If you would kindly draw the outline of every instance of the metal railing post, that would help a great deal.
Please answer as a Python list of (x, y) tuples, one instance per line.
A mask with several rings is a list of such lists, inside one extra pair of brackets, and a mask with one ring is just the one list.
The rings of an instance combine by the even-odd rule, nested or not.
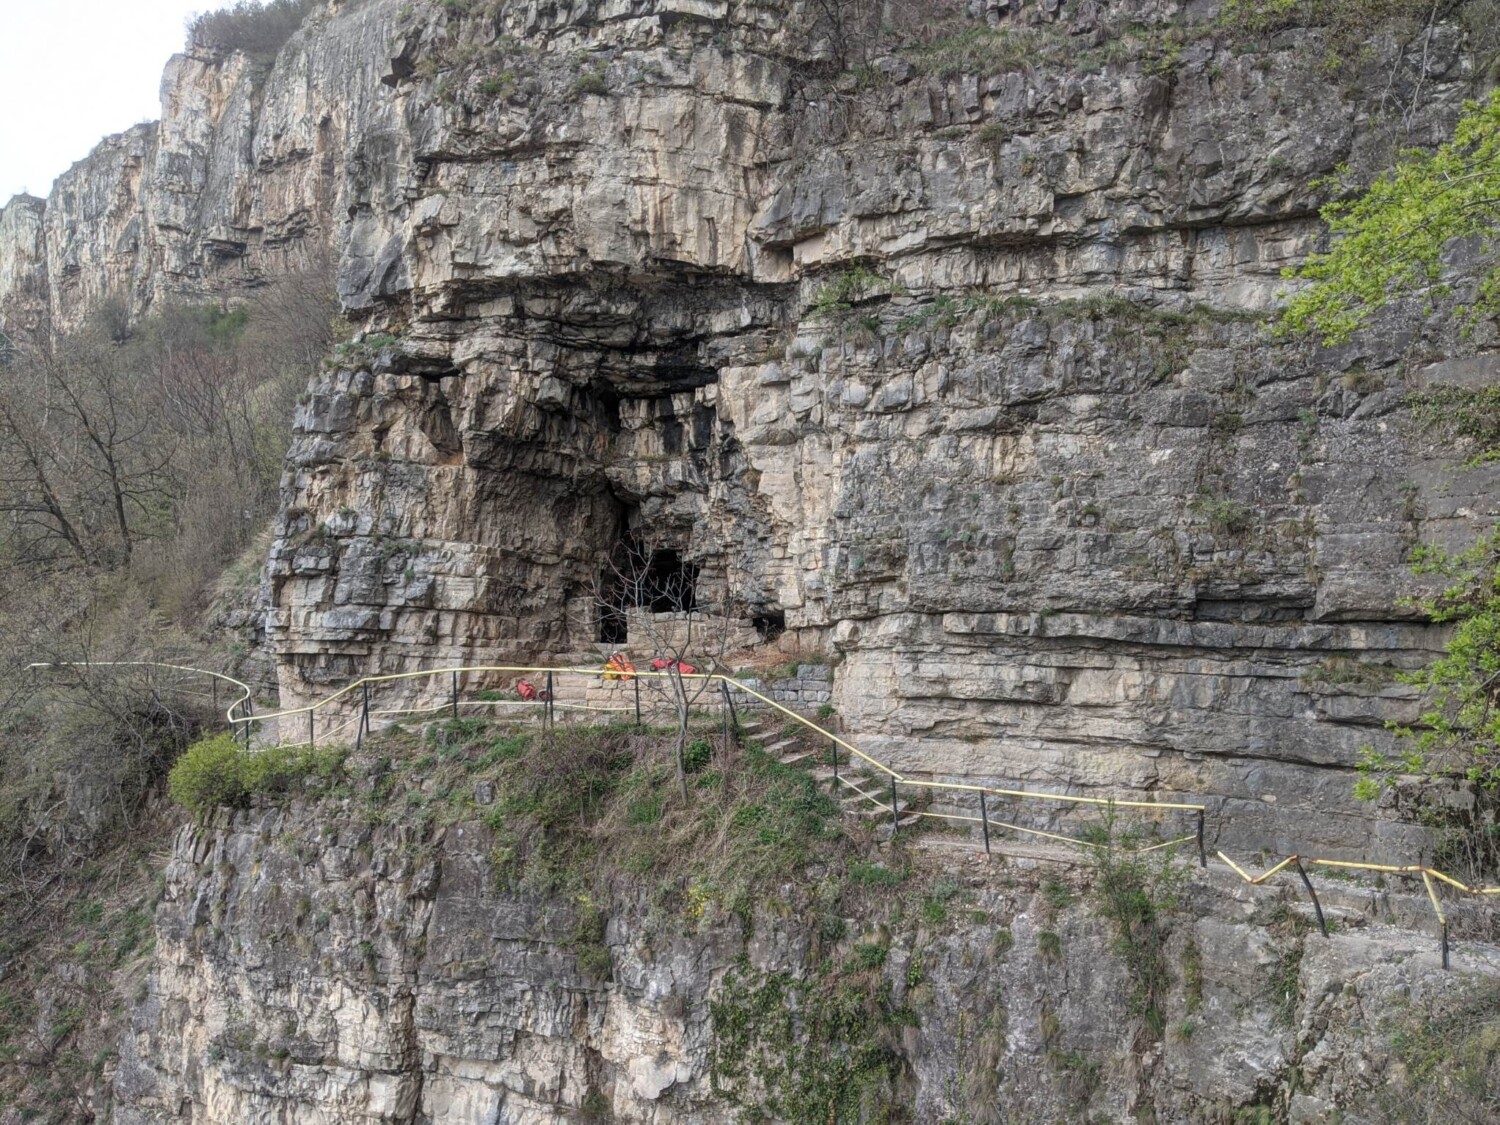
[(547, 674), (547, 697), (545, 701), (545, 713), (547, 728), (551, 733), (555, 728), (554, 689), (554, 680), (553, 673), (550, 669)]
[(633, 675), (635, 720), (637, 731), (641, 730), (642, 724), (640, 688), (640, 681), (639, 676)]
[(455, 669), (451, 676), (451, 717), (455, 720), (459, 718), (459, 673)]
[(1441, 958), (1442, 967), (1445, 971), (1450, 969), (1450, 958), (1449, 943), (1448, 924), (1445, 920), (1440, 923), (1440, 936)]
[(1206, 855), (1204, 838), (1205, 820), (1204, 810), (1200, 808), (1196, 814), (1196, 840), (1200, 869), (1206, 869)]
[(315, 747), (315, 713), (310, 707), (307, 713), (308, 717), (308, 739), (309, 747)]
[(1325, 938), (1330, 937), (1322, 909), (1316, 892), (1301, 862), (1299, 857), (1295, 857), (1294, 864), (1314, 907), (1316, 917), (1321, 933)]
[(833, 790), (837, 792), (840, 784), (838, 752), (838, 745), (836, 741), (830, 740), (830, 746), (832, 758), (833, 780)]
[(248, 751), (251, 740), (251, 728), (253, 721), (253, 698), (247, 696), (245, 703), (244, 740), (245, 746)]
[(991, 854), (991, 845), (987, 814), (987, 809), (986, 794), (981, 789), (979, 797), (984, 846), (986, 855)]
[(896, 786), (896, 777), (892, 775), (890, 781), (890, 785), (893, 837), (899, 829), (899, 821), (898, 802)]
[(356, 745), (356, 752), (362, 748), (362, 741), (369, 728), (369, 684), (364, 682), (361, 686), (362, 692), (362, 710), (359, 724), (357, 728)]
[(721, 693), (725, 708), (725, 740), (726, 748), (732, 740), (737, 742), (739, 726), (737, 714), (727, 679), (720, 679)]

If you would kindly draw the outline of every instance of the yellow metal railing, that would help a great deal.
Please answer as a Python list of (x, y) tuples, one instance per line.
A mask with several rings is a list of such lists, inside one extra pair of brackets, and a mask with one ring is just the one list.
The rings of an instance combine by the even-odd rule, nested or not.
[[(832, 754), (834, 784), (850, 789), (877, 809), (891, 813), (893, 832), (903, 820), (898, 786), (973, 795), (979, 802), (979, 815), (910, 809), (910, 815), (981, 825), (989, 852), (991, 829), (1007, 830), (1083, 847), (1093, 846), (1089, 840), (999, 820), (988, 814), (989, 797), (1124, 809), (1193, 813), (1196, 829), (1191, 833), (1135, 849), (1139, 854), (1195, 842), (1201, 867), (1207, 863), (1204, 840), (1206, 805), (1049, 793), (954, 782), (920, 780), (906, 777), (835, 733), (750, 686), (720, 672), (624, 671), (609, 668), (502, 665), (467, 665), (363, 677), (306, 706), (255, 715), (250, 685), (225, 674), (189, 666), (147, 661), (112, 662), (47, 662), (30, 665), (34, 669), (112, 666), (151, 666), (207, 676), (234, 686), (241, 693), (230, 701), (224, 716), (233, 731), (242, 732), (249, 747), (252, 724), (278, 721), (277, 745), (286, 743), (279, 721), (306, 716), (308, 739), (290, 739), (295, 743), (315, 743), (319, 732), (325, 740), (346, 733), (354, 723), (356, 744), (371, 730), (371, 719), (448, 713), (457, 718), (463, 708), (488, 707), (544, 708), (549, 722), (556, 710), (617, 714), (628, 713), (633, 709), (557, 703), (552, 697), (532, 701), (461, 699), (460, 679), (476, 675), (545, 676), (550, 690), (556, 677), (573, 676), (604, 680), (676, 680), (721, 685), (726, 706), (734, 710), (729, 692), (739, 692), (782, 714), (881, 775), (890, 795), (869, 792), (838, 771), (837, 749)], [(1500, 886), (1471, 886), (1437, 869), (1421, 865), (1388, 865), (1290, 855), (1259, 875), (1252, 875), (1220, 850), (1216, 854), (1239, 878), (1258, 886), (1289, 869), (1295, 869), (1306, 888), (1323, 932), (1327, 934), (1320, 903), (1303, 865), (1422, 878), (1440, 930), (1443, 968), (1449, 964), (1448, 923), (1434, 879), (1466, 895), (1485, 896), (1500, 895)], [(439, 677), (449, 678), (448, 699), (431, 705), (377, 709), (369, 706), (372, 686)], [(317, 714), (358, 694), (358, 712), (316, 729)], [(639, 694), (634, 710), (640, 716)]]

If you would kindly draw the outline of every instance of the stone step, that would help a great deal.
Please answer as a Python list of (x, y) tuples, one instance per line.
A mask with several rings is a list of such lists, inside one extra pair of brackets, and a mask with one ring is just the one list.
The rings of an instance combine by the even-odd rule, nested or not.
[(815, 751), (806, 749), (783, 755), (779, 759), (782, 764), (791, 765), (805, 760), (814, 756)]
[(773, 755), (779, 755), (783, 752), (796, 745), (796, 739), (785, 738), (764, 747), (764, 751), (768, 754)]
[[(893, 834), (903, 834), (910, 832), (920, 818), (913, 816), (904, 817), (900, 819), (894, 829), (889, 820), (888, 812), (885, 822), (877, 823), (874, 827), (877, 838), (882, 840), (889, 841)], [(925, 837), (918, 836), (919, 841)]]
[[(891, 816), (891, 807), (883, 801), (878, 805), (867, 798), (854, 793), (851, 797), (843, 799), (842, 803), (845, 807), (845, 811), (850, 815), (864, 817)], [(910, 806), (905, 800), (898, 799), (896, 805), (897, 815), (905, 813)]]

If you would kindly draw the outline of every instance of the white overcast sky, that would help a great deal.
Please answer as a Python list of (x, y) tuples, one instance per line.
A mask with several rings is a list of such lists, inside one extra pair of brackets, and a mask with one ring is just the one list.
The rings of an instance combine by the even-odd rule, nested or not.
[(102, 137), (160, 117), (159, 80), (166, 60), (183, 46), (185, 19), (195, 11), (225, 6), (221, 0), (0, 0), (0, 206), (22, 190), (45, 197), (54, 178), (86, 155)]

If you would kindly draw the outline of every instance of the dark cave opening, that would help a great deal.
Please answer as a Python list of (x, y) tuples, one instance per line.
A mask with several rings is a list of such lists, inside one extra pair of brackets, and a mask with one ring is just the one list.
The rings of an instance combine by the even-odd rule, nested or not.
[(755, 615), (751, 619), (752, 624), (761, 640), (767, 642), (776, 640), (785, 632), (786, 626), (785, 613), (781, 609), (763, 611)]
[(697, 585), (700, 568), (698, 564), (683, 559), (677, 550), (667, 548), (647, 548), (633, 535), (623, 540), (603, 576), (599, 613), (599, 642), (618, 645), (628, 641), (628, 609), (644, 608), (655, 614), (692, 612), (697, 609)]

